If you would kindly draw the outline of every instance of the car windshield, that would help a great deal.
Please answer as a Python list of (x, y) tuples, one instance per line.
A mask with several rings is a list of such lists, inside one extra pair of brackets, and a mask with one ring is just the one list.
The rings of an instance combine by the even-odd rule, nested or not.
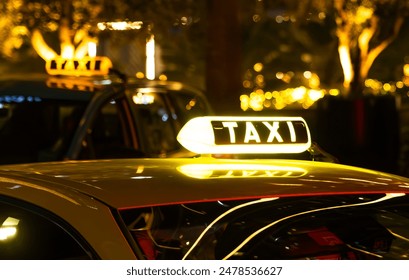
[(137, 88), (131, 87), (126, 91), (133, 101), (131, 105), (134, 112), (141, 135), (150, 135), (144, 138), (145, 144), (144, 150), (150, 155), (165, 155), (180, 151), (181, 147), (176, 138), (177, 134), (184, 124), (192, 118), (199, 116), (204, 116), (210, 114), (209, 104), (198, 95), (193, 92), (167, 90), (151, 88)]
[(151, 207), (142, 209), (130, 209), (119, 211), (130, 232), (139, 245), (146, 258), (151, 259), (402, 259), (408, 259), (409, 241), (409, 199), (407, 195), (363, 195), (313, 196), (298, 198), (272, 198), (268, 199), (220, 201)]
[(0, 95), (0, 164), (19, 163), (45, 161), (62, 160), (85, 108), (87, 102), (83, 100), (57, 100), (38, 96), (8, 95)]

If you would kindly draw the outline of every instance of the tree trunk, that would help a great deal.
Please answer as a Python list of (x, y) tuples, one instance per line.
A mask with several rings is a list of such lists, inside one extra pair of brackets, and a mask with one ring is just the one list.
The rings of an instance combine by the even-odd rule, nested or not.
[(214, 109), (216, 114), (230, 114), (240, 112), (240, 103), (239, 98), (241, 86), (241, 60), (240, 56), (241, 50), (241, 39), (240, 26), (238, 16), (238, 1), (234, 0), (210, 0), (208, 3), (208, 37), (206, 75), (206, 90), (208, 98)]
[(357, 98), (353, 98), (326, 97), (318, 103), (317, 118), (317, 128), (316, 140), (323, 149), (338, 158), (341, 163), (355, 166), (359, 166), (381, 171), (399, 174), (400, 132), (400, 118), (395, 96), (389, 95), (384, 96), (368, 96)]

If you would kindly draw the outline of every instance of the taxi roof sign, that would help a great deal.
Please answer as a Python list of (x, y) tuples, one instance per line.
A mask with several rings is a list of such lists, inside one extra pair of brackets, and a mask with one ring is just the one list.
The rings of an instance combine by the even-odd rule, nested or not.
[(180, 144), (190, 151), (200, 154), (262, 154), (285, 153), (301, 153), (307, 150), (311, 145), (311, 138), (307, 123), (302, 117), (237, 117), (215, 116), (208, 116), (206, 117), (199, 117), (192, 119), (185, 124), (180, 131), (177, 137)]
[(113, 66), (111, 60), (107, 57), (103, 56), (99, 56), (93, 57), (85, 56), (87, 57), (80, 58), (70, 59), (59, 57), (46, 61), (46, 70), (49, 75), (59, 75), (82, 76), (88, 76), (107, 75)]

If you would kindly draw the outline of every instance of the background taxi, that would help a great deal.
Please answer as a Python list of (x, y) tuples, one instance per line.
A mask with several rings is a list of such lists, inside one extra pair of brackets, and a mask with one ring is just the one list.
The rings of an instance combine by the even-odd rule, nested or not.
[(184, 151), (176, 140), (177, 133), (183, 124), (192, 117), (210, 114), (211, 110), (205, 96), (198, 90), (177, 82), (121, 79), (114, 75), (94, 77), (71, 77), (44, 75), (2, 76), (0, 82), (0, 164), (38, 162), (72, 159), (90, 159), (132, 157), (168, 157), (177, 156)]
[[(129, 159), (96, 160), (4, 165), (0, 169), (0, 259), (7, 259), (220, 259), (409, 259), (409, 179), (380, 172), (332, 163), (284, 159), (219, 159), (204, 156), (195, 158)], [(206, 139), (189, 136), (184, 127), (179, 134), (179, 141), (196, 149), (221, 151), (220, 147), (230, 147), (229, 153), (235, 152), (234, 147), (254, 147), (257, 153), (260, 145), (272, 145), (270, 151), (276, 153), (283, 144), (285, 152), (300, 151), (309, 147), (311, 141), (306, 123), (300, 119), (226, 119), (200, 118), (205, 124), (202, 130), (214, 133)], [(271, 128), (265, 135), (257, 129), (259, 122)], [(219, 138), (225, 132), (236, 137)], [(243, 139), (239, 128), (244, 124)]]

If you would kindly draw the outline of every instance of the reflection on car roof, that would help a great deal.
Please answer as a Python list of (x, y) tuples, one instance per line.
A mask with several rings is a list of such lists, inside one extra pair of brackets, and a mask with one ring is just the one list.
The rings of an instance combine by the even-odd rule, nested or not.
[[(0, 171), (27, 180), (35, 180), (48, 181), (54, 183), (56, 192), (62, 186), (70, 188), (96, 198), (115, 208), (122, 208), (201, 201), (229, 200), (241, 197), (242, 198), (301, 195), (305, 196), (334, 194), (405, 192), (409, 185), (406, 179), (401, 177), (365, 169), (329, 163), (293, 160), (257, 160), (258, 169), (254, 164), (254, 160), (228, 160), (205, 158), (194, 158), (190, 159), (119, 159), (115, 160), (67, 162), (63, 163), (28, 164), (15, 166), (3, 166)], [(201, 178), (196, 175), (199, 173), (189, 174), (186, 170), (195, 165), (206, 166), (210, 167), (216, 165), (225, 167), (225, 171), (221, 168), (214, 170), (215, 174)], [(208, 174), (209, 170), (202, 169), (204, 173)]]

